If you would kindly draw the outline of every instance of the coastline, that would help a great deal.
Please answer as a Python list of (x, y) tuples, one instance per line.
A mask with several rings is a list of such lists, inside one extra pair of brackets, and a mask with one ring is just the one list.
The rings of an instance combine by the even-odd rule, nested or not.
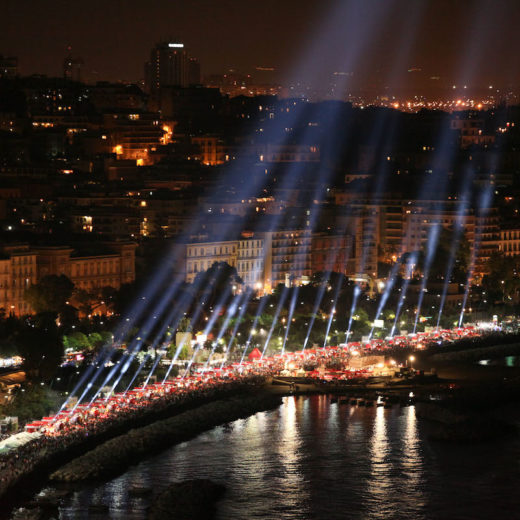
[[(426, 368), (435, 366), (440, 377), (432, 386), (413, 382), (396, 387), (355, 386), (338, 388), (299, 384), (295, 387), (270, 385), (265, 380), (254, 385), (240, 385), (234, 388), (221, 388), (213, 394), (197, 395), (183, 399), (160, 410), (150, 411), (134, 420), (115, 425), (107, 431), (81, 439), (76, 444), (65, 446), (57, 452), (45, 453), (45, 447), (24, 473), (16, 476), (0, 490), (0, 503), (12, 506), (25, 500), (35, 492), (52, 473), (55, 482), (79, 482), (101, 478), (123, 471), (137, 460), (134, 454), (139, 451), (139, 460), (174, 444), (188, 440), (218, 425), (252, 415), (257, 412), (278, 407), (284, 395), (305, 394), (361, 395), (383, 392), (393, 394), (413, 390), (418, 395), (436, 389), (447, 397), (447, 383), (458, 382), (462, 387), (475, 388), (475, 383), (503, 382), (505, 374), (511, 383), (520, 375), (519, 367), (482, 366), (471, 362), (469, 358), (481, 359), (492, 352), (498, 357), (519, 348), (518, 344), (497, 345), (455, 352), (445, 352), (435, 356), (422, 356), (417, 361), (418, 368), (422, 365)], [(73, 464), (85, 464), (90, 456), (95, 463), (103, 462), (99, 467), (89, 469), (81, 478), (74, 477)], [(462, 435), (441, 435), (447, 440), (459, 440), (467, 436), (468, 431), (480, 426), (470, 421)], [(128, 439), (132, 440), (132, 449), (124, 450), (115, 457), (113, 455)], [(422, 421), (433, 422), (428, 412), (420, 414)], [(8, 513), (7, 507), (0, 514), (1, 519)], [(207, 413), (196, 414), (200, 408)], [(98, 457), (99, 453), (106, 453), (105, 457)], [(449, 359), (436, 359), (444, 355)], [(486, 388), (479, 388), (480, 392), (486, 392)], [(105, 445), (110, 445), (112, 449), (107, 450)], [(139, 434), (140, 429), (144, 431), (144, 435)]]
[(281, 405), (281, 398), (263, 390), (259, 395), (215, 401), (138, 429), (132, 429), (127, 433), (104, 443), (80, 457), (75, 459), (51, 474), (50, 480), (56, 482), (81, 482), (112, 477), (125, 471), (131, 465), (170, 446), (189, 440), (202, 433), (220, 425), (250, 416), (256, 413), (273, 409)]
[(10, 479), (2, 481), (0, 487), (0, 519), (8, 518), (9, 510), (17, 504), (26, 501), (41, 487), (43, 482), (50, 474), (66, 464), (112, 439), (116, 439), (134, 429), (143, 427), (168, 418), (172, 418), (187, 411), (221, 400), (232, 398), (239, 400), (247, 397), (258, 391), (259, 385), (244, 384), (231, 388), (221, 388), (213, 393), (187, 396), (181, 400), (170, 404), (159, 410), (151, 410), (137, 418), (133, 418), (116, 424), (112, 427), (95, 435), (86, 436), (79, 439), (73, 444), (65, 445), (59, 449), (51, 450), (44, 447), (38, 451), (37, 455), (26, 461), (23, 470), (12, 474)]

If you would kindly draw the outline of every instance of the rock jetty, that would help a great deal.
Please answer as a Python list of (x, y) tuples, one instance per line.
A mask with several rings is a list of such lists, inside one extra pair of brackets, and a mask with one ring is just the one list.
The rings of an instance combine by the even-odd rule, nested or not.
[(131, 465), (151, 454), (157, 452), (170, 446), (188, 440), (201, 433), (219, 425), (252, 415), (258, 412), (276, 408), (281, 404), (281, 397), (264, 393), (255, 396), (225, 399), (209, 403), (167, 419), (158, 421), (142, 428), (134, 429), (125, 434), (108, 441), (67, 464), (53, 473), (50, 478), (55, 481), (75, 482), (100, 479), (119, 474)]

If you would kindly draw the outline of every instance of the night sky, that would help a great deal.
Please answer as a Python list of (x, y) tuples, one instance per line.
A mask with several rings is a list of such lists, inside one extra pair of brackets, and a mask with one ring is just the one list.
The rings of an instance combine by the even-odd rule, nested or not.
[(37, 2), (30, 0), (3, 0), (1, 11), (0, 53), (19, 56), (21, 74), (43, 73), (49, 75), (59, 75), (68, 44), (72, 45), (73, 53), (85, 59), (85, 80), (140, 80), (143, 75), (143, 65), (153, 44), (162, 39), (177, 39), (184, 42), (192, 55), (200, 58), (203, 74), (223, 72), (231, 67), (250, 73), (257, 65), (277, 67), (278, 80), (301, 78), (308, 80), (336, 70), (352, 72), (358, 84), (404, 81), (409, 68), (420, 68), (423, 81), (437, 75), (445, 82), (516, 84), (520, 52), (518, 29), (520, 18), (520, 0), (323, 0), (263, 0), (257, 3), (245, 0), (48, 0)]

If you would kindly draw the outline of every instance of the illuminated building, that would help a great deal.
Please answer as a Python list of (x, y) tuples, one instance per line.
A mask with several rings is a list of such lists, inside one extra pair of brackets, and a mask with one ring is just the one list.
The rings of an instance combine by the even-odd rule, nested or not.
[(122, 284), (129, 283), (135, 280), (135, 251), (137, 244), (130, 242), (106, 242), (84, 250), (65, 247), (43, 247), (33, 248), (37, 258), (38, 278), (48, 275), (66, 275), (74, 284), (76, 288), (90, 291), (108, 286), (118, 289)]
[(461, 112), (457, 112), (451, 121), (451, 129), (458, 131), (460, 138), (460, 144), (461, 148), (467, 148), (471, 146), (487, 146), (493, 144), (495, 140), (495, 136), (486, 133), (483, 119), (477, 118), (474, 113)]
[(243, 238), (238, 241), (237, 258), (237, 271), (245, 286), (246, 286), (261, 292), (270, 292), (269, 282), (265, 277), (265, 266), (266, 260), (265, 256), (264, 241), (261, 237), (252, 235), (250, 238)]
[(314, 233), (312, 239), (311, 247), (312, 269), (312, 273), (323, 272), (335, 272), (345, 274), (352, 274), (353, 264), (352, 256), (353, 244), (353, 239), (351, 236), (331, 235), (327, 235), (323, 233)]
[(520, 227), (517, 225), (512, 225), (510, 226), (505, 226), (499, 231), (498, 244), (498, 251), (502, 252), (506, 256), (520, 256)]
[(63, 62), (63, 76), (65, 79), (77, 82), (81, 82), (81, 70), (84, 64), (82, 58), (78, 57), (73, 57), (71, 53), (71, 48), (69, 45), (68, 49), (69, 53), (65, 58)]
[(95, 207), (78, 210), (76, 208), (71, 215), (71, 220), (72, 228), (75, 232), (82, 233), (91, 233), (114, 237), (130, 239), (136, 238), (140, 235), (141, 223), (139, 212), (131, 208)]
[(4, 310), (6, 314), (21, 315), (31, 313), (31, 309), (24, 299), (24, 293), (29, 286), (37, 282), (37, 256), (34, 251), (30, 251), (27, 245), (14, 246), (4, 247), (0, 259), (0, 309)]
[(221, 241), (217, 242), (203, 242), (191, 243), (186, 245), (186, 282), (191, 283), (194, 281), (198, 273), (203, 272), (210, 268), (216, 262), (224, 262), (233, 267), (237, 266), (237, 257), (238, 241)]
[(147, 112), (143, 112), (125, 111), (121, 111), (108, 113), (104, 113), (104, 125), (109, 135), (112, 152), (116, 155), (118, 159), (131, 160), (135, 160), (138, 165), (142, 165), (149, 164), (152, 160), (151, 153), (161, 145), (164, 138), (165, 132), (159, 122), (159, 114)]
[(312, 274), (311, 253), (312, 234), (310, 230), (306, 229), (269, 231), (261, 233), (265, 241), (266, 269), (266, 279), (270, 280), (271, 287), (274, 288), (279, 284), (283, 284), (287, 286), (304, 284), (309, 283)]
[(256, 145), (256, 154), (261, 162), (274, 163), (299, 162), (320, 162), (320, 149), (315, 145), (289, 144), (268, 144), (266, 145)]
[(500, 234), (499, 231), (499, 216), (496, 208), (480, 209), (475, 211), (475, 225), (474, 240), (475, 244), (478, 248), (477, 253), (475, 269), (475, 275), (477, 278), (489, 272), (489, 261), (492, 255), (498, 251)]
[(200, 65), (197, 59), (190, 57), (183, 43), (177, 42), (162, 42), (155, 45), (150, 52), (150, 60), (145, 65), (145, 87), (148, 92), (158, 92), (162, 87), (169, 86), (187, 87), (191, 84), (200, 84)]
[(209, 165), (213, 166), (222, 164), (228, 161), (230, 157), (229, 148), (219, 136), (203, 136), (201, 137), (192, 137), (191, 141), (199, 147), (200, 153), (198, 157), (201, 163), (205, 165)]
[(304, 285), (309, 283), (313, 272), (330, 270), (345, 273), (348, 269), (352, 270), (354, 261), (348, 259), (352, 246), (352, 237), (318, 233), (312, 234), (310, 230), (297, 229), (262, 232), (243, 232), (241, 238), (235, 241), (213, 242), (200, 241), (186, 245), (186, 266), (185, 281), (191, 283), (199, 272), (207, 270), (216, 262), (225, 262), (234, 267), (245, 285), (263, 294), (270, 293), (278, 284), (291, 285)]

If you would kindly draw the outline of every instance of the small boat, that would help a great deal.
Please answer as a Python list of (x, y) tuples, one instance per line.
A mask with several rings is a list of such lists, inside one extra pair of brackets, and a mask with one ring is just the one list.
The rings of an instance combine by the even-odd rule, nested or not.
[(356, 405), (357, 403), (357, 399), (351, 399), (350, 402), (351, 405)]
[(89, 513), (108, 513), (109, 511), (109, 506), (105, 504), (92, 504), (88, 506), (88, 509)]
[(336, 397), (332, 397), (330, 400), (330, 402), (331, 404), (336, 403), (338, 402), (338, 398)]
[(384, 404), (384, 408), (391, 408), (393, 407), (393, 403), (389, 401), (386, 401)]
[(374, 404), (373, 401), (368, 400), (367, 402), (366, 400), (365, 406), (368, 407), (373, 407)]
[(358, 401), (357, 404), (359, 406), (365, 406), (365, 400), (362, 400), (362, 399)]
[(339, 404), (344, 405), (348, 404), (349, 402), (348, 398), (341, 398), (343, 399), (339, 399)]

